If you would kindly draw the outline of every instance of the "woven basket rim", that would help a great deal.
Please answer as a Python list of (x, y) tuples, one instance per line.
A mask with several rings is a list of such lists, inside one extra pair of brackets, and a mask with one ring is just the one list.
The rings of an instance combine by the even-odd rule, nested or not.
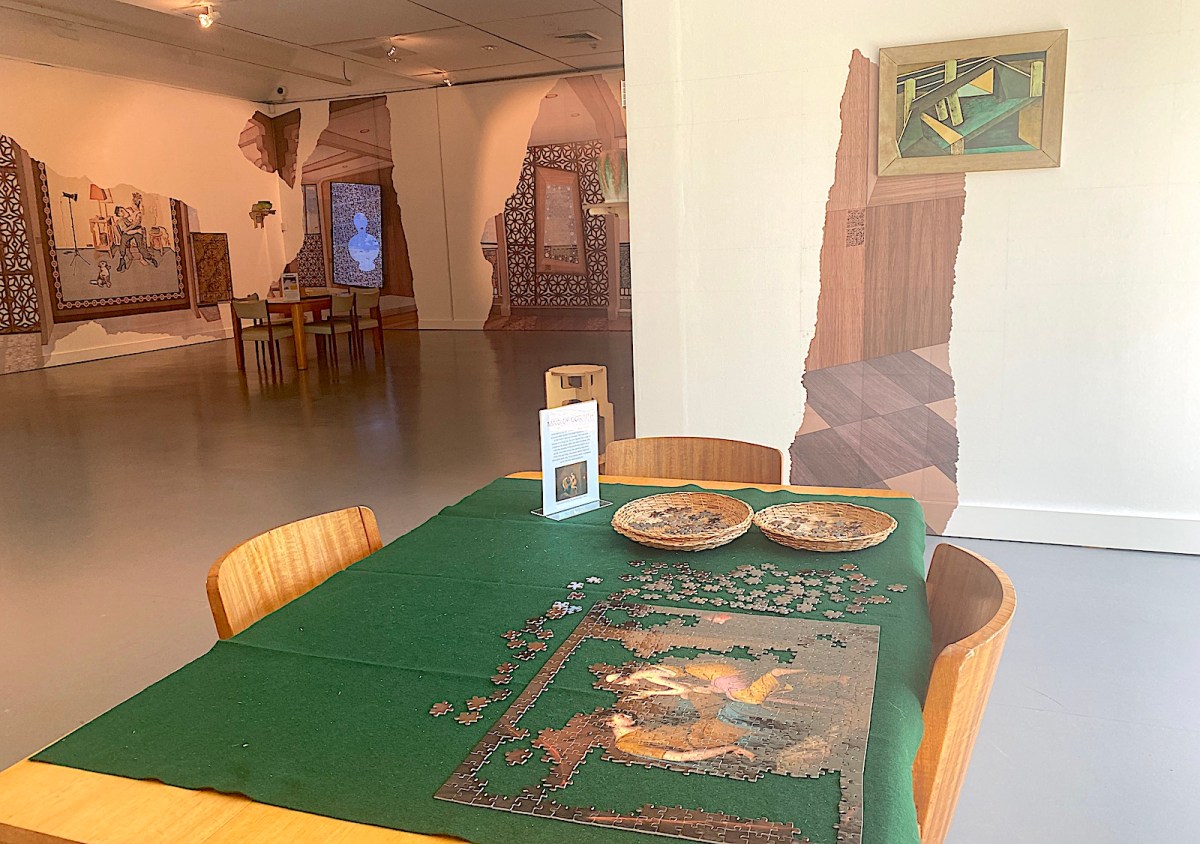
[[(616, 531), (636, 541), (640, 538), (668, 544), (692, 544), (708, 542), (720, 539), (729, 534), (734, 534), (733, 539), (746, 532), (753, 522), (754, 512), (750, 505), (738, 498), (713, 492), (678, 491), (647, 496), (630, 501), (620, 507), (613, 515), (611, 524)], [(682, 500), (695, 502), (702, 499), (719, 502), (726, 511), (735, 510), (743, 513), (743, 518), (719, 529), (710, 529), (693, 533), (667, 535), (635, 529), (624, 521), (630, 511), (637, 505), (645, 506), (645, 502), (657, 500), (675, 502)]]
[[(756, 512), (753, 519), (754, 523), (765, 536), (783, 545), (798, 541), (813, 545), (842, 546), (861, 543), (879, 537), (886, 538), (897, 528), (898, 522), (891, 515), (869, 507), (848, 502), (828, 501), (807, 501), (803, 502), (786, 502), (768, 507)], [(882, 517), (881, 527), (860, 537), (849, 538), (815, 537), (777, 530), (764, 523), (769, 514), (783, 510), (819, 508), (822, 507), (858, 511), (873, 517)], [(789, 542), (780, 542), (784, 538)]]

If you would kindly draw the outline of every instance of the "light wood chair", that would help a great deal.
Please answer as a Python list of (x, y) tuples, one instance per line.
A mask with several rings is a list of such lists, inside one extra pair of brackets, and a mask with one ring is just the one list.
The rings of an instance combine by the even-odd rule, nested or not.
[(782, 455), (776, 448), (734, 440), (691, 437), (655, 437), (620, 440), (610, 443), (607, 452), (605, 474), (616, 475), (776, 484), (782, 482)]
[(942, 844), (950, 825), (1015, 608), (1015, 590), (1006, 574), (989, 561), (955, 545), (941, 544), (934, 551), (926, 587), (932, 625), (932, 639), (935, 658), (924, 708), (924, 734), (914, 765), (914, 796), (923, 844)]
[(369, 508), (359, 506), (315, 516), (278, 527), (237, 545), (214, 563), (207, 577), (207, 593), (219, 638), (226, 639), (247, 628), (256, 621), (306, 592), (332, 575), (381, 548), (382, 544), (375, 515)]

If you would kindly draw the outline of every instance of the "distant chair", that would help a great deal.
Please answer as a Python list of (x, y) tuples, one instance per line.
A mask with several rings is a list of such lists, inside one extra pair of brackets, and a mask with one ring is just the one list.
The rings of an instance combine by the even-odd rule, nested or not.
[[(237, 344), (235, 348), (238, 368), (245, 371), (244, 342), (255, 342), (256, 360), (260, 365), (264, 358), (260, 353), (260, 344), (264, 345), (272, 370), (274, 370), (277, 362), (282, 370), (281, 354), (279, 340), (293, 337), (294, 330), (291, 324), (277, 323), (271, 320), (266, 301), (258, 298), (257, 294), (253, 294), (252, 298), (234, 299), (231, 302), (236, 331)], [(241, 322), (249, 320), (253, 323), (247, 327), (243, 327)]]
[(364, 334), (368, 331), (372, 332), (374, 346), (377, 354), (382, 358), (384, 357), (384, 342), (380, 304), (380, 292), (377, 288), (373, 290), (360, 290), (354, 292), (355, 337), (360, 355), (365, 358), (365, 351)]
[(616, 475), (767, 484), (780, 484), (782, 480), (782, 455), (776, 448), (734, 440), (691, 437), (655, 437), (613, 441), (608, 447), (605, 474)]
[(551, 409), (569, 404), (593, 400), (597, 402), (603, 437), (599, 445), (602, 465), (605, 461), (607, 448), (615, 439), (614, 411), (608, 395), (607, 369), (604, 365), (578, 364), (554, 366), (545, 373), (546, 389), (546, 408)]
[(207, 577), (207, 593), (219, 638), (227, 639), (359, 560), (380, 549), (382, 544), (376, 519), (371, 509), (359, 506), (315, 516), (281, 526), (239, 544), (214, 563)]
[(325, 340), (328, 338), (333, 366), (337, 367), (339, 363), (337, 347), (337, 336), (344, 334), (347, 338), (348, 351), (352, 359), (354, 352), (354, 330), (355, 322), (353, 294), (332, 295), (329, 317), (325, 319), (319, 319), (304, 325), (304, 332), (317, 336), (318, 354), (325, 355)]
[(935, 658), (924, 708), (924, 734), (913, 768), (915, 800), (922, 844), (942, 844), (950, 825), (1016, 604), (1015, 591), (1006, 573), (985, 559), (955, 545), (940, 544), (934, 552), (926, 585)]

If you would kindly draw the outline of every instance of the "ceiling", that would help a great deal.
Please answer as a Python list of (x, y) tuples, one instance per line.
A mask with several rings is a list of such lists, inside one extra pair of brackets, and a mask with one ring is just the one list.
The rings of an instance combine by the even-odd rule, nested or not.
[(0, 0), (0, 55), (222, 93), (262, 102), (344, 97), (437, 86), (614, 68), (623, 65), (621, 0), (322, 0), (217, 0), (212, 5), (220, 15), (215, 26), (204, 31), (195, 20), (202, 6), (189, 0)]

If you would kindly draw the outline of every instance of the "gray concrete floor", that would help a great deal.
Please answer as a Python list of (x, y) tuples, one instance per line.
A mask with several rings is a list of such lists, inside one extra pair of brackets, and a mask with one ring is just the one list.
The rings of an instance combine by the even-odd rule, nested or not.
[[(552, 364), (584, 361), (608, 364), (618, 437), (632, 436), (632, 357), (629, 333), (387, 332), (388, 361), (332, 378), (327, 370), (286, 371), (279, 382), (237, 377), (227, 342), (0, 377), (0, 768), (15, 762), (205, 652), (215, 639), (202, 583), (212, 561), (234, 543), (278, 523), (357, 502), (374, 507), (387, 542), (498, 475), (537, 466), (536, 410), (544, 403), (542, 372)], [(1200, 594), (1200, 561), (1192, 557), (962, 540), (1008, 570), (1018, 589), (1018, 611), (949, 841), (953, 844), (1028, 842), (1155, 842), (1196, 840), (1200, 811), (1193, 784), (1200, 779), (1200, 732), (1190, 718), (1200, 694), (1195, 655), (1200, 646), (1195, 597)]]

